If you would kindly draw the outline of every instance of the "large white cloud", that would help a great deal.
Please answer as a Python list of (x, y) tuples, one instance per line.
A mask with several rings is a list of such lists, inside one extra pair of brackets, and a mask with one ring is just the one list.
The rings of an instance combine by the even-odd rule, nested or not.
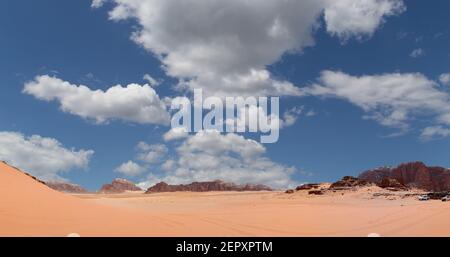
[(105, 91), (99, 90), (93, 90), (83, 85), (75, 85), (57, 78), (45, 75), (38, 76), (32, 81), (26, 83), (23, 92), (32, 95), (38, 99), (46, 101), (58, 101), (63, 112), (64, 111), (85, 118), (94, 120), (98, 123), (104, 123), (116, 119), (144, 124), (169, 124), (170, 118), (165, 104), (159, 97), (156, 92), (151, 86), (147, 85), (130, 84), (125, 87), (118, 85), (112, 87)]
[(43, 137), (38, 135), (27, 137), (20, 133), (14, 132), (0, 132), (0, 159), (20, 168), (27, 172), (44, 180), (61, 180), (60, 174), (73, 168), (86, 168), (94, 151), (90, 150), (80, 150), (68, 149), (55, 139)]
[(295, 168), (286, 166), (276, 163), (264, 156), (266, 150), (264, 146), (253, 140), (246, 139), (242, 136), (234, 134), (222, 134), (213, 130), (199, 132), (193, 136), (189, 136), (177, 149), (177, 158), (167, 160), (161, 167), (166, 172), (161, 175), (151, 173), (146, 181), (139, 185), (143, 187), (147, 187), (161, 181), (173, 184), (188, 183), (195, 181), (210, 181), (218, 179), (241, 184), (244, 183), (259, 183), (268, 185), (277, 188), (282, 188), (298, 184), (292, 178), (293, 173), (297, 172)]
[[(328, 31), (341, 37), (371, 35), (384, 20), (388, 16), (399, 13), (403, 5), (401, 0), (347, 0), (343, 1), (325, 0), (246, 0), (210, 0), (206, 1), (190, 0), (179, 1), (175, 0), (110, 0), (116, 4), (110, 12), (110, 19), (116, 21), (128, 19), (135, 19), (140, 26), (133, 33), (132, 39), (146, 49), (159, 57), (169, 75), (181, 79), (183, 85), (190, 89), (195, 88), (203, 88), (206, 94), (225, 95), (300, 95), (299, 89), (289, 82), (275, 79), (266, 67), (279, 60), (283, 54), (295, 51), (299, 52), (306, 47), (314, 44), (312, 33), (320, 24), (320, 17), (324, 11)], [(339, 3), (344, 2), (346, 9)]]
[(402, 12), (406, 9), (402, 1), (398, 0), (332, 0), (330, 5), (325, 10), (324, 18), (326, 23), (327, 31), (333, 35), (335, 35), (345, 40), (353, 36), (359, 37), (364, 36), (371, 36), (376, 30), (385, 20), (386, 17), (398, 14)]
[(354, 104), (360, 107), (367, 113), (367, 117), (374, 119), (386, 126), (401, 128), (403, 130), (407, 130), (411, 121), (414, 117), (423, 115), (433, 117), (432, 122), (450, 125), (450, 96), (446, 92), (439, 89), (437, 82), (431, 80), (419, 73), (397, 73), (377, 75), (353, 76), (341, 72), (333, 71), (323, 71), (319, 79), (317, 84), (311, 86), (304, 89), (304, 93), (319, 96), (332, 97), (345, 99)]

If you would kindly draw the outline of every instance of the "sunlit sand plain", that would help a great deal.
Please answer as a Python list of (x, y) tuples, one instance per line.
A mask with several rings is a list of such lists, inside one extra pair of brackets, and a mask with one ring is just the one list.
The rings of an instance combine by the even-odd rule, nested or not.
[(376, 197), (372, 194), (387, 192), (376, 187), (366, 187), (356, 190), (331, 192), (324, 195), (313, 196), (303, 192), (288, 194), (281, 192), (216, 192), (196, 193), (186, 192), (147, 194), (139, 192), (111, 195), (88, 194), (84, 195), (68, 195), (53, 190), (6, 164), (0, 162), (0, 236), (66, 236), (73, 233), (83, 236), (367, 236), (374, 233), (383, 236), (450, 236), (450, 202), (433, 201), (421, 202), (412, 197), (401, 198), (402, 191), (388, 197), (382, 196)]

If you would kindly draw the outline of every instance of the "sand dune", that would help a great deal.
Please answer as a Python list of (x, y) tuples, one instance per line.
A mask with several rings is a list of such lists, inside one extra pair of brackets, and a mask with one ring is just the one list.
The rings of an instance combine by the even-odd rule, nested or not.
[(136, 236), (156, 234), (167, 235), (171, 233), (171, 229), (165, 225), (166, 220), (150, 214), (144, 214), (123, 208), (116, 208), (94, 203), (55, 191), (25, 175), (19, 171), (0, 162), (0, 235), (5, 236), (64, 236), (75, 233), (85, 236), (115, 235)]
[(0, 236), (66, 236), (74, 233), (83, 236), (366, 236), (374, 233), (383, 236), (450, 236), (450, 203), (438, 201), (420, 202), (412, 198), (403, 198), (392, 196), (390, 201), (384, 197), (372, 197), (373, 193), (383, 191), (377, 187), (368, 187), (355, 191), (342, 193), (338, 192), (320, 196), (311, 196), (304, 192), (287, 195), (281, 192), (222, 192), (192, 193), (188, 192), (151, 194), (131, 193), (112, 195), (68, 195), (54, 191), (19, 171), (0, 162)]

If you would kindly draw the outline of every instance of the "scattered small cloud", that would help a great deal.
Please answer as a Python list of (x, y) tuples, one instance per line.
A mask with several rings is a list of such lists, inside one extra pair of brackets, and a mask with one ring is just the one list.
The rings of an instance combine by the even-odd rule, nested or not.
[(415, 38), (415, 42), (418, 43), (422, 42), (424, 38), (423, 36), (418, 36)]
[(405, 39), (408, 35), (408, 33), (406, 32), (401, 32), (397, 33), (397, 39), (400, 40)]
[(307, 117), (312, 117), (317, 115), (317, 113), (313, 110), (309, 110), (306, 114)]
[(439, 81), (440, 81), (442, 85), (450, 85), (450, 73), (444, 73), (439, 76)]
[(153, 144), (151, 145), (144, 142), (139, 142), (137, 146), (138, 153), (136, 157), (137, 160), (147, 163), (152, 164), (161, 162), (168, 152), (168, 148), (165, 145), (161, 144)]
[(425, 56), (426, 53), (425, 52), (422, 48), (417, 48), (419, 49), (415, 49), (410, 53), (410, 57), (415, 58), (417, 58)]
[(130, 161), (127, 162), (122, 164), (115, 169), (115, 171), (129, 177), (132, 177), (140, 175), (146, 170), (145, 167), (142, 166), (130, 160)]
[(437, 39), (438, 39), (445, 36), (449, 34), (450, 30), (446, 30), (444, 31), (438, 32), (434, 34), (434, 38)]
[(92, 8), (98, 8), (102, 7), (107, 0), (92, 0), (91, 7)]
[(294, 125), (297, 121), (299, 117), (304, 111), (304, 107), (302, 106), (300, 107), (295, 107), (286, 111), (283, 115), (283, 120), (281, 123), (282, 127), (288, 127)]
[(143, 77), (144, 80), (148, 82), (150, 86), (154, 87), (159, 86), (162, 82), (162, 80), (158, 80), (154, 78), (150, 75), (149, 74), (145, 74)]
[(427, 127), (423, 130), (421, 134), (421, 138), (424, 140), (429, 140), (441, 138), (445, 138), (450, 136), (450, 130), (449, 128), (445, 128), (442, 126), (430, 126), (432, 127)]
[(161, 144), (149, 144), (142, 141), (137, 144), (135, 148), (137, 152), (135, 157), (135, 161), (131, 160), (127, 161), (115, 169), (115, 171), (123, 174), (130, 177), (133, 177), (141, 175), (146, 171), (147, 171), (150, 165), (154, 165), (163, 162), (167, 155), (169, 150), (165, 145)]

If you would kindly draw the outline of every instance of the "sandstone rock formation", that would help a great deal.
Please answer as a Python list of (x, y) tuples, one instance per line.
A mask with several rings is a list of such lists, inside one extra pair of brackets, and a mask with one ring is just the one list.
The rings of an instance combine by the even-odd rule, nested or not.
[(437, 192), (438, 191), (445, 191), (450, 190), (450, 170), (442, 167), (429, 167), (421, 162), (411, 162), (402, 164), (394, 168), (382, 168), (366, 171), (359, 175), (360, 179), (366, 180), (377, 184), (381, 183), (383, 179), (388, 178), (394, 179), (403, 185), (412, 188), (417, 188), (425, 190)]
[(264, 185), (251, 184), (241, 185), (237, 185), (233, 183), (229, 183), (218, 180), (214, 181), (208, 182), (194, 182), (190, 184), (182, 185), (184, 184), (178, 185), (170, 185), (164, 182), (161, 182), (149, 188), (145, 193), (169, 192), (186, 191), (196, 192), (219, 191), (271, 191), (272, 189)]
[(99, 193), (108, 194), (123, 193), (127, 191), (142, 191), (142, 189), (138, 187), (133, 183), (125, 179), (118, 178), (118, 179), (113, 180), (111, 184), (107, 184), (103, 185), (101, 189), (100, 188)]

